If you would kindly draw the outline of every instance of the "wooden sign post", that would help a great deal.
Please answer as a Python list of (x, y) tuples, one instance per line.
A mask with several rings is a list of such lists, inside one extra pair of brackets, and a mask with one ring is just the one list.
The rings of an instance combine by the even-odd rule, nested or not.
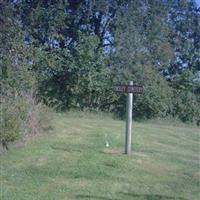
[(139, 85), (134, 85), (132, 80), (131, 82), (130, 80), (129, 85), (120, 85), (114, 86), (114, 90), (115, 92), (128, 93), (127, 97), (126, 114), (127, 115), (126, 120), (126, 127), (125, 144), (125, 154), (130, 154), (131, 152), (131, 144), (132, 132), (131, 134), (132, 126), (132, 117), (133, 99), (133, 93), (136, 94), (142, 94), (143, 92), (143, 86)]
[[(132, 115), (133, 95), (132, 93), (128, 93), (127, 98), (126, 113), (127, 117), (126, 115), (126, 129), (125, 144), (125, 154), (130, 154), (131, 152), (131, 143), (132, 139), (131, 141), (132, 133), (131, 134), (132, 126)], [(133, 81), (130, 81), (129, 85), (133, 85)]]

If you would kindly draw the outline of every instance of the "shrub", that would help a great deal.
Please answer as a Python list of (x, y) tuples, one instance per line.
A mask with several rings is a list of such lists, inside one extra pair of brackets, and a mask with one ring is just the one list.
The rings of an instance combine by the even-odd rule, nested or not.
[(36, 101), (32, 94), (28, 94), (24, 92), (20, 91), (15, 91), (17, 90), (7, 87), (6, 89), (4, 86), (3, 94), (5, 94), (1, 96), (1, 105), (0, 109), (1, 115), (0, 125), (1, 123), (0, 136), (0, 142), (4, 148), (8, 149), (8, 143), (20, 138), (28, 134), (35, 134), (39, 133), (48, 126), (49, 118), (49, 114), (47, 114), (48, 110), (45, 106), (40, 103), (36, 103)]
[(197, 100), (196, 96), (192, 93), (188, 91), (175, 90), (174, 92), (173, 99), (173, 106), (172, 115), (175, 116), (176, 116), (184, 122), (194, 122), (198, 124), (198, 122), (200, 118), (200, 104)]
[[(136, 71), (135, 69), (135, 73), (129, 73), (128, 78), (121, 81), (127, 84), (128, 82), (127, 80), (132, 80), (136, 83), (142, 83), (140, 84), (144, 86), (144, 93), (141, 95), (134, 95), (133, 100), (133, 114), (135, 119), (148, 119), (160, 117), (167, 117), (169, 114), (171, 107), (171, 103), (172, 91), (167, 82), (162, 75), (157, 73), (151, 66), (140, 66), (140, 70)], [(126, 109), (126, 95), (119, 95), (118, 93), (118, 98), (116, 102), (116, 113), (120, 113), (117, 115), (125, 117)]]

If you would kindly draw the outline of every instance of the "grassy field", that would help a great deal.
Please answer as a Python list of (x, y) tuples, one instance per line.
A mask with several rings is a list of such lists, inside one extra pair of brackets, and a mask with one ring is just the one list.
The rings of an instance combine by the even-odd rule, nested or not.
[[(200, 130), (194, 127), (182, 127), (148, 123), (134, 123), (133, 140), (133, 152), (131, 156), (127, 156), (123, 154), (124, 146), (124, 134), (125, 124), (123, 121), (115, 120), (107, 116), (102, 115), (75, 113), (68, 114), (56, 114), (52, 122), (53, 128), (49, 134), (37, 138), (20, 148), (14, 149), (0, 155), (1, 167), (0, 181), (1, 183), (1, 190), (0, 199), (4, 200), (100, 200), (200, 200)], [(106, 141), (111, 145), (106, 148)]]

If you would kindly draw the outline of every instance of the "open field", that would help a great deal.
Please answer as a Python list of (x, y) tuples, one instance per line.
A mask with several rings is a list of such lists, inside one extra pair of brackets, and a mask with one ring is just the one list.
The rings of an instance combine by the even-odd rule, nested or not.
[[(5, 200), (103, 200), (200, 200), (200, 130), (196, 128), (179, 127), (149, 123), (134, 123), (133, 142), (133, 153), (130, 157), (123, 154), (124, 146), (124, 135), (125, 123), (103, 115), (69, 113), (71, 114), (55, 114), (52, 124), (53, 128), (49, 134), (40, 137), (28, 143), (23, 147), (9, 151), (0, 155), (1, 167), (0, 179), (1, 185), (0, 199)], [(108, 141), (110, 146), (106, 148), (106, 141)]]

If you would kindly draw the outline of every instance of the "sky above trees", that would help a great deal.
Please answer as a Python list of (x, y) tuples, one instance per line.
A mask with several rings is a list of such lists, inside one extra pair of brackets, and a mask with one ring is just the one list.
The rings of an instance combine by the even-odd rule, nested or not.
[(200, 0), (196, 0), (196, 1), (198, 5), (199, 7), (200, 5)]

